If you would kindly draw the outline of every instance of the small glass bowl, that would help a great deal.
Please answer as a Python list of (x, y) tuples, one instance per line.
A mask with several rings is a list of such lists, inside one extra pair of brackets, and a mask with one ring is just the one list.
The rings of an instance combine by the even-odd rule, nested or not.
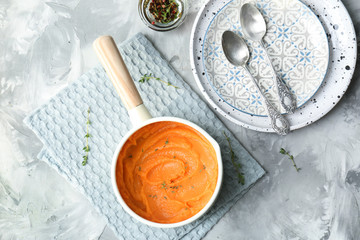
[(150, 2), (153, 0), (139, 0), (138, 10), (139, 12), (140, 17), (145, 24), (145, 25), (154, 30), (159, 31), (168, 31), (176, 28), (181, 25), (184, 21), (186, 17), (188, 9), (187, 8), (187, 0), (174, 0), (178, 5), (179, 14), (178, 15), (174, 20), (166, 24), (156, 21), (154, 17), (150, 12), (149, 10)]

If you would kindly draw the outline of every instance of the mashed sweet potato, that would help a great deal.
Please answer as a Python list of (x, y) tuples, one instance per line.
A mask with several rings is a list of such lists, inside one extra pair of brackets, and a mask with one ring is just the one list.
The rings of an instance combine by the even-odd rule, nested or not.
[(124, 145), (119, 155), (116, 170), (116, 180), (121, 196), (129, 207), (140, 216), (151, 221), (161, 223), (176, 223), (187, 219), (193, 216), (197, 213), (207, 204), (214, 192), (217, 183), (218, 173), (218, 165), (215, 151), (212, 145), (204, 136), (194, 129), (186, 125), (175, 122), (157, 122), (146, 126), (140, 129), (131, 136)]

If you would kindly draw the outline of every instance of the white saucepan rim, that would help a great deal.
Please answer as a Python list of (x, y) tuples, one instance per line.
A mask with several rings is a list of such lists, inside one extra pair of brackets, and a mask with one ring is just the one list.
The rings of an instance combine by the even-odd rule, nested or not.
[[(114, 192), (117, 198), (124, 210), (134, 218), (139, 221), (152, 227), (163, 228), (173, 228), (182, 226), (190, 223), (198, 219), (206, 213), (215, 201), (219, 193), (222, 184), (223, 174), (223, 167), (220, 148), (217, 142), (204, 130), (195, 124), (189, 121), (182, 119), (174, 117), (159, 117), (147, 120), (131, 129), (122, 139), (115, 150), (112, 162), (111, 172), (112, 184)], [(217, 183), (213, 194), (209, 201), (202, 210), (190, 218), (180, 222), (167, 224), (154, 222), (148, 220), (138, 215), (126, 204), (121, 195), (117, 185), (116, 178), (116, 167), (119, 154), (123, 146), (130, 136), (140, 129), (147, 125), (158, 122), (164, 122), (162, 121), (178, 122), (186, 125), (191, 127), (201, 133), (211, 143), (215, 150), (217, 159), (218, 167), (218, 174)]]

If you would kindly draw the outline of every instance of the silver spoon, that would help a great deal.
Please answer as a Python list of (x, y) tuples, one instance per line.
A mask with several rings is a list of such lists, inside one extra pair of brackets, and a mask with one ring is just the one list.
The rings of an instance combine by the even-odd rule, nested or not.
[(276, 84), (277, 90), (281, 104), (287, 113), (293, 113), (296, 109), (296, 100), (294, 96), (287, 87), (284, 83), (278, 76), (275, 71), (271, 61), (264, 45), (263, 38), (266, 32), (266, 24), (264, 19), (259, 10), (251, 4), (247, 3), (241, 7), (240, 16), (240, 20), (242, 28), (242, 32), (243, 32), (246, 38), (255, 41), (259, 41), (261, 46), (264, 50), (268, 63), (269, 61), (274, 76), (276, 76)]
[(256, 80), (252, 76), (249, 71), (247, 64), (246, 64), (249, 58), (249, 50), (244, 40), (238, 35), (231, 31), (225, 31), (222, 35), (222, 47), (225, 55), (229, 62), (233, 65), (237, 67), (239, 66), (243, 67), (251, 78), (255, 85), (258, 91), (264, 100), (267, 112), (271, 120), (272, 128), (280, 135), (286, 135), (289, 131), (289, 122), (281, 114), (267, 99), (263, 94)]

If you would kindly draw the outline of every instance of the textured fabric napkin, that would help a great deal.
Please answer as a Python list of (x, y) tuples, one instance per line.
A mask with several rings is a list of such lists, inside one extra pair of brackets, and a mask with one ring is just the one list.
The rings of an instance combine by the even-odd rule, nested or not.
[[(200, 239), (209, 231), (230, 208), (265, 172), (234, 137), (201, 99), (190, 88), (172, 68), (147, 39), (142, 34), (138, 34), (129, 40), (121, 44), (119, 48), (130, 73), (135, 81), (145, 74), (150, 73), (179, 87), (179, 90), (155, 80), (142, 84), (135, 82), (146, 106), (154, 117), (165, 116), (174, 116), (192, 121), (202, 127), (220, 144), (224, 166), (224, 172), (223, 185), (217, 201), (203, 217), (192, 223), (182, 227), (171, 229), (152, 228), (139, 222), (131, 217), (125, 212), (117, 201), (111, 186), (110, 167), (113, 153), (122, 136), (132, 127), (126, 111), (105, 72), (100, 65), (92, 69), (59, 93), (47, 103), (36, 110), (23, 121), (37, 134), (44, 146), (38, 157), (52, 166), (63, 176), (85, 194), (96, 209), (106, 217), (108, 223), (120, 239)], [(222, 132), (229, 136), (238, 162), (243, 165), (242, 170), (245, 175), (245, 186), (237, 183), (237, 176), (231, 161), (229, 146)], [(91, 123), (89, 132), (92, 136), (89, 140), (90, 149), (88, 162), (87, 166), (82, 166), (83, 147), (85, 146), (87, 107), (91, 108), (90, 119)]]

